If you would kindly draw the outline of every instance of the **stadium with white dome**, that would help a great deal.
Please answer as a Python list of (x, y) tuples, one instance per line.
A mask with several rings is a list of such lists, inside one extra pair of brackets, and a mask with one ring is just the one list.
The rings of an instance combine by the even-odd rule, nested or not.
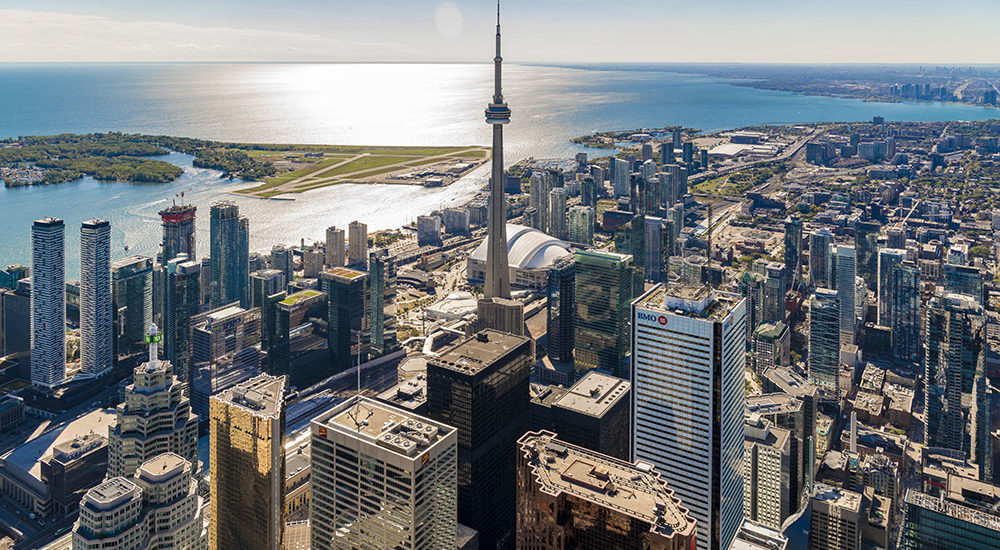
[[(511, 285), (523, 288), (542, 289), (546, 286), (548, 269), (558, 260), (572, 254), (569, 244), (530, 227), (514, 224), (506, 224), (508, 257)], [(484, 282), (489, 236), (470, 255), (467, 264), (467, 279), (473, 284)]]

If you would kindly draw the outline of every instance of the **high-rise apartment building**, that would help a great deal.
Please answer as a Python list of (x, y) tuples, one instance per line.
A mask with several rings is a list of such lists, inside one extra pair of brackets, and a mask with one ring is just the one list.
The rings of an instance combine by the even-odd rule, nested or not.
[(989, 437), (974, 429), (989, 421), (979, 415), (989, 415), (983, 394), (986, 390), (985, 365), (986, 319), (981, 305), (970, 296), (948, 293), (937, 293), (927, 303), (924, 320), (924, 380), (926, 417), (924, 439), (927, 445), (964, 451), (970, 459), (980, 465), (981, 474), (992, 468), (991, 464), (983, 464), (984, 455), (988, 456)]
[(489, 329), (455, 343), (427, 362), (427, 417), (458, 429), (458, 522), (479, 531), (480, 548), (509, 549), (515, 546), (516, 518), (516, 466), (512, 458), (518, 438), (527, 430), (529, 399), (529, 369), (534, 359), (533, 341), (529, 338)]
[(214, 309), (238, 300), (244, 307), (248, 305), (249, 263), (249, 223), (246, 217), (240, 216), (238, 206), (233, 201), (217, 201), (211, 205), (210, 218), (211, 248), (210, 281), (210, 306)]
[(595, 221), (595, 216), (594, 209), (589, 206), (575, 206), (569, 209), (568, 218), (568, 238), (570, 242), (578, 244), (589, 245), (593, 245)]
[(192, 205), (174, 205), (158, 212), (162, 221), (163, 235), (161, 245), (161, 257), (159, 263), (165, 265), (179, 254), (185, 254), (192, 259), (197, 258), (195, 225), (196, 207)]
[(988, 275), (984, 275), (983, 271), (976, 267), (963, 265), (957, 265), (950, 263), (946, 263), (943, 268), (943, 277), (944, 289), (949, 292), (971, 296), (981, 304), (987, 304), (985, 290), (985, 282), (984, 277), (988, 277)]
[(893, 273), (893, 269), (907, 259), (905, 250), (899, 249), (885, 248), (878, 251), (878, 301), (877, 320), (879, 325), (886, 326), (891, 326), (892, 312), (892, 302), (890, 299), (892, 292), (888, 289), (889, 279)]
[(81, 229), (80, 270), (80, 373), (89, 376), (98, 376), (109, 371), (114, 366), (114, 352), (111, 275), (111, 230), (109, 221), (95, 219), (83, 222)]
[(321, 289), (329, 296), (328, 321), (328, 335), (331, 365), (336, 373), (356, 365), (359, 357), (365, 355), (368, 342), (368, 310), (367, 273), (347, 268), (332, 268), (321, 273)]
[(112, 310), (115, 328), (116, 352), (120, 355), (136, 352), (142, 348), (146, 329), (152, 324), (153, 278), (153, 259), (145, 256), (133, 256), (111, 263), (112, 295)]
[(285, 280), (290, 282), (294, 280), (294, 262), (292, 249), (287, 247), (282, 244), (276, 244), (272, 246), (270, 257), (270, 268), (276, 270), (281, 271), (285, 276)]
[(817, 387), (821, 395), (821, 402), (838, 403), (840, 398), (840, 378), (839, 374), (840, 342), (840, 307), (838, 294), (836, 291), (818, 287), (810, 299), (809, 312), (808, 369), (809, 381)]
[(311, 421), (312, 484), (310, 491), (310, 547), (316, 550), (347, 548), (373, 548), (453, 550), (456, 546), (457, 513), (458, 429), (417, 415), (409, 411), (357, 395)]
[(203, 550), (207, 543), (203, 535), (204, 502), (197, 489), (196, 464), (175, 453), (166, 452), (144, 462), (132, 476), (113, 477), (88, 491), (81, 502), (79, 519), (73, 525), (72, 550), (139, 549)]
[(575, 256), (576, 269), (575, 284), (576, 319), (575, 346), (576, 371), (580, 373), (597, 367), (618, 375), (624, 375), (623, 362), (629, 350), (628, 336), (629, 307), (634, 297), (635, 279), (632, 256), (628, 255), (601, 251), (578, 251)]
[(687, 550), (692, 549), (700, 526), (657, 469), (646, 463), (631, 463), (562, 441), (551, 431), (525, 433), (517, 443), (518, 523), (517, 548), (546, 550), (603, 550), (612, 548), (622, 550)]
[(857, 275), (863, 278), (867, 287), (877, 293), (879, 291), (878, 286), (878, 237), (882, 227), (877, 221), (858, 221), (855, 225), (854, 245), (856, 250)]
[(631, 170), (627, 160), (620, 158), (612, 158), (609, 162), (610, 175), (613, 191), (614, 198), (627, 197), (630, 193), (629, 183)]
[(568, 238), (567, 223), (567, 207), (568, 193), (566, 187), (556, 187), (550, 191), (548, 198), (549, 200), (549, 224), (547, 233), (552, 236), (564, 240)]
[(832, 233), (825, 229), (818, 229), (810, 233), (809, 238), (809, 245), (810, 249), (809, 253), (810, 285), (819, 288), (831, 288), (832, 275), (831, 272), (831, 246), (834, 242), (834, 237)]
[(209, 549), (214, 550), (281, 550), (284, 526), (283, 505), (285, 473), (285, 378), (261, 375), (213, 396), (210, 402), (210, 464), (211, 496)]
[(791, 432), (773, 425), (756, 413), (751, 413), (745, 418), (744, 467), (743, 475), (744, 489), (744, 514), (746, 518), (770, 528), (780, 530), (785, 519), (789, 515), (792, 501), (795, 497), (791, 492), (792, 463), (791, 458)]
[(325, 244), (326, 262), (326, 267), (343, 267), (345, 263), (345, 237), (344, 230), (331, 226), (326, 229), (326, 240)]
[(835, 287), (839, 303), (839, 328), (841, 345), (846, 344), (854, 344), (856, 321), (855, 311), (856, 275), (856, 251), (854, 246), (844, 245), (832, 245), (831, 256), (833, 267), (831, 271), (835, 276)]
[(165, 358), (173, 364), (174, 372), (185, 387), (190, 383), (190, 319), (198, 313), (200, 305), (200, 283), (202, 275), (199, 263), (187, 260), (186, 255), (180, 254), (168, 263), (164, 287), (164, 328)]
[(913, 262), (903, 261), (891, 268), (886, 286), (883, 290), (887, 295), (891, 337), (892, 355), (894, 359), (907, 362), (916, 361), (921, 344), (920, 336), (921, 324), (920, 269)]
[(108, 478), (130, 477), (142, 463), (166, 452), (176, 453), (193, 464), (197, 464), (198, 419), (191, 411), (190, 399), (184, 395), (181, 384), (173, 374), (171, 363), (157, 359), (160, 336), (154, 324), (147, 335), (149, 346), (149, 360), (134, 370), (133, 382), (124, 388), (124, 402), (117, 406), (117, 422), (109, 428)]
[(368, 258), (367, 241), (367, 225), (358, 221), (351, 221), (348, 227), (348, 265), (361, 267), (363, 268)]
[(396, 269), (394, 260), (387, 250), (381, 249), (371, 253), (369, 260), (369, 317), (371, 349), (372, 353), (381, 355), (397, 346), (394, 309), (392, 305), (395, 294), (395, 281)]
[(66, 345), (65, 341), (66, 323), (65, 236), (65, 227), (62, 219), (47, 217), (33, 222), (31, 234), (32, 260), (30, 305), (31, 309), (31, 339), (30, 377), (33, 384), (50, 389), (64, 383), (66, 371)]
[(746, 321), (746, 300), (738, 295), (718, 292), (707, 286), (667, 285), (660, 284), (632, 303), (632, 409), (633, 447), (632, 458), (653, 464), (698, 522), (697, 548), (701, 550), (728, 549), (743, 518), (744, 388)]

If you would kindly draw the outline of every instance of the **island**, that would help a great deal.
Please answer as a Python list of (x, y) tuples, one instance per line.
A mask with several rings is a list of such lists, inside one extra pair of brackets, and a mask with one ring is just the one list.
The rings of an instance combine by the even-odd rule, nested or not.
[(88, 177), (103, 181), (117, 181), (144, 184), (166, 183), (176, 180), (183, 172), (180, 167), (159, 158), (173, 151), (193, 155), (193, 166), (218, 170), (224, 178), (244, 180), (255, 184), (237, 193), (260, 198), (268, 198), (287, 193), (298, 193), (340, 183), (389, 183), (434, 186), (446, 186), (490, 159), (490, 148), (481, 146), (452, 146), (430, 147), (273, 144), (224, 142), (182, 137), (107, 132), (103, 133), (29, 136), (0, 140), (0, 177), (8, 187), (62, 183)]

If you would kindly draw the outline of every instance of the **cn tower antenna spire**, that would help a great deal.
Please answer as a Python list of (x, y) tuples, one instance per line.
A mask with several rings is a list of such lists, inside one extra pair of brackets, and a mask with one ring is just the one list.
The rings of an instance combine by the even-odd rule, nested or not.
[(502, 68), (500, 18), (500, 4), (498, 0), (497, 5), (496, 50), (494, 61), (494, 71), (495, 89), (493, 99), (485, 111), (486, 122), (493, 126), (492, 171), (489, 198), (488, 223), (488, 245), (484, 292), (485, 298), (510, 298), (510, 282), (507, 245), (505, 201), (504, 193), (503, 126), (510, 122), (511, 112), (502, 95)]

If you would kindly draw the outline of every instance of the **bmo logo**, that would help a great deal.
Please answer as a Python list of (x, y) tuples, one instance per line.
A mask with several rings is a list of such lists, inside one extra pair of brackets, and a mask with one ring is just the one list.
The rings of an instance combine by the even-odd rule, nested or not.
[(656, 323), (662, 326), (667, 324), (668, 320), (666, 316), (662, 315), (658, 315), (641, 311), (637, 311), (637, 317), (638, 321), (642, 321), (650, 323)]

